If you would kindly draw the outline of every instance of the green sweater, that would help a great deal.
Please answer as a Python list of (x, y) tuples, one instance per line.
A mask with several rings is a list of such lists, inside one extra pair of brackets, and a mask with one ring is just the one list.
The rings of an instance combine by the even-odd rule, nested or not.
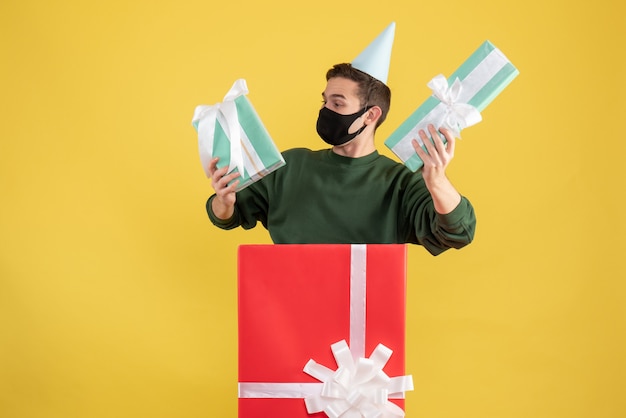
[(404, 166), (376, 152), (361, 158), (343, 157), (329, 150), (314, 151), (299, 148), (283, 152), (286, 165), (237, 193), (234, 217), (226, 221), (216, 218), (211, 209), (212, 195), (207, 202), (207, 212), (212, 222), (220, 228), (229, 229), (241, 226), (248, 230), (260, 222), (267, 228), (274, 243), (278, 244), (335, 243), (413, 243), (422, 245), (435, 256), (449, 248), (461, 248), (473, 240), (476, 220), (472, 206), (465, 197), (451, 213), (444, 215), (435, 213), (433, 202), (420, 173), (414, 173)]

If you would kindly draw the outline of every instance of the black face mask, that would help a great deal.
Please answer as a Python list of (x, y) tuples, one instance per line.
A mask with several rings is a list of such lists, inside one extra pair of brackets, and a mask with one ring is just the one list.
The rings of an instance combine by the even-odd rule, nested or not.
[(322, 139), (327, 143), (334, 146), (342, 145), (353, 139), (358, 135), (366, 128), (365, 124), (355, 132), (349, 134), (348, 130), (352, 124), (368, 110), (372, 107), (367, 106), (355, 113), (350, 115), (342, 115), (325, 107), (320, 110), (316, 126), (317, 132)]

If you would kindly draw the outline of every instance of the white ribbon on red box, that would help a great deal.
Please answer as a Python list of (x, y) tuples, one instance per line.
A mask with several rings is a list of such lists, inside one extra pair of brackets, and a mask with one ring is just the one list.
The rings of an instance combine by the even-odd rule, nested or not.
[(304, 366), (304, 371), (324, 383), (281, 383), (239, 382), (239, 398), (304, 398), (309, 413), (324, 412), (329, 418), (374, 417), (387, 418), (404, 417), (404, 411), (388, 399), (403, 399), (405, 391), (413, 390), (412, 376), (388, 377), (382, 370), (393, 352), (380, 343), (369, 358), (365, 358), (365, 331), (366, 315), (365, 311), (366, 283), (366, 245), (351, 245), (350, 310), (350, 348), (344, 340), (330, 346), (338, 366), (336, 372), (311, 360)]
[(392, 350), (380, 343), (369, 358), (360, 357), (355, 362), (344, 339), (331, 346), (338, 368), (334, 371), (311, 360), (306, 365), (303, 371), (324, 383), (319, 394), (304, 398), (308, 413), (324, 412), (329, 418), (350, 417), (404, 417), (406, 413), (402, 409), (388, 400), (390, 393), (399, 393), (413, 389), (412, 376), (389, 377), (382, 369), (391, 356)]

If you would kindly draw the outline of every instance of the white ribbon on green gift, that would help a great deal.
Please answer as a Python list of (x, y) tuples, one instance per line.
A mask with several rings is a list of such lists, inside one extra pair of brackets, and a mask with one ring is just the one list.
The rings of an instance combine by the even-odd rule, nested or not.
[[(219, 122), (230, 143), (230, 159), (227, 173), (231, 172), (236, 168), (242, 177), (244, 176), (244, 161), (242, 148), (241, 128), (239, 124), (235, 100), (241, 96), (249, 93), (245, 79), (238, 79), (224, 97), (223, 102), (211, 106), (201, 105), (196, 107), (192, 123), (198, 132), (199, 146), (200, 153), (203, 164), (207, 165), (213, 154), (216, 121)], [(208, 167), (203, 167), (209, 176)]]
[(351, 416), (362, 417), (374, 416), (382, 418), (404, 417), (404, 411), (387, 399), (403, 399), (405, 391), (413, 390), (412, 376), (388, 377), (382, 370), (393, 352), (380, 343), (369, 358), (365, 358), (366, 302), (366, 270), (367, 246), (362, 244), (351, 245), (350, 300), (350, 348), (344, 340), (330, 345), (339, 369), (334, 371), (311, 360), (304, 366), (304, 371), (324, 383), (298, 383), (242, 382), (238, 384), (239, 398), (304, 398), (308, 413), (323, 412), (329, 417)]
[[(475, 97), (482, 94), (481, 90), (487, 86), (491, 81), (505, 66), (510, 65), (510, 61), (496, 48), (492, 47), (489, 52), (466, 76), (459, 80), (457, 85), (452, 87), (459, 90), (454, 92), (446, 91), (447, 85), (443, 86), (437, 76), (429, 83), (429, 87), (434, 86), (437, 90), (429, 100), (434, 100), (438, 103), (419, 120), (404, 136), (391, 146), (391, 150), (404, 162), (414, 156), (415, 152), (411, 141), (416, 138), (420, 143), (419, 130), (427, 131), (428, 124), (432, 124), (437, 128), (441, 127), (444, 120), (456, 110), (461, 109), (461, 104), (469, 105), (475, 101)], [(450, 129), (458, 137), (462, 128), (470, 126), (470, 122), (478, 123), (480, 119), (476, 121), (476, 116), (471, 116), (465, 122), (458, 118), (450, 120), (458, 125), (458, 129)], [(454, 97), (453, 103), (446, 103), (436, 96), (441, 95), (444, 99)], [(488, 104), (491, 95), (489, 95), (481, 101)], [(475, 104), (475, 110), (480, 111), (482, 106)], [(459, 122), (463, 122), (467, 126), (463, 126)]]
[[(479, 123), (482, 119), (479, 111), (474, 106), (464, 103), (459, 100), (463, 90), (463, 85), (457, 77), (450, 87), (444, 75), (438, 75), (429, 82), (428, 86), (433, 92), (433, 96), (437, 98), (441, 103), (437, 106), (444, 111), (438, 111), (437, 117), (433, 122), (433, 126), (447, 128), (454, 137), (460, 138), (460, 131), (465, 128)], [(417, 140), (421, 142), (419, 136)]]

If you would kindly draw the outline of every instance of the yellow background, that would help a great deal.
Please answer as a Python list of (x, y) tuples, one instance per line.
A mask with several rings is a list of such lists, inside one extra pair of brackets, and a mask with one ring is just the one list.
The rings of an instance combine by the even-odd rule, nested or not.
[(296, 146), (323, 147), (314, 129), (326, 69), (336, 62), (350, 61), (392, 21), (398, 22), (389, 81), (394, 95), (391, 114), (378, 133), (378, 149), (390, 156), (382, 141), (430, 94), (425, 84), (437, 73), (450, 74), (484, 39), (492, 40), (520, 70), (521, 74), (483, 113), (484, 122), (465, 131), (449, 173), (456, 186), (473, 201), (479, 220), (474, 244), (433, 258), (420, 247), (409, 247), (407, 372), (413, 374), (416, 387), (407, 397), (408, 417), (610, 418), (626, 417), (626, 293), (624, 198), (624, 144), (626, 7), (616, 0), (580, 1), (342, 1), (58, 1), (3, 0), (0, 9), (0, 417), (236, 417), (236, 247), (243, 243), (270, 243), (265, 229), (219, 231), (208, 222), (203, 206), (212, 189), (199, 164), (196, 135), (190, 124), (195, 105), (218, 103), (237, 77), (247, 78), (250, 98), (281, 150)]

